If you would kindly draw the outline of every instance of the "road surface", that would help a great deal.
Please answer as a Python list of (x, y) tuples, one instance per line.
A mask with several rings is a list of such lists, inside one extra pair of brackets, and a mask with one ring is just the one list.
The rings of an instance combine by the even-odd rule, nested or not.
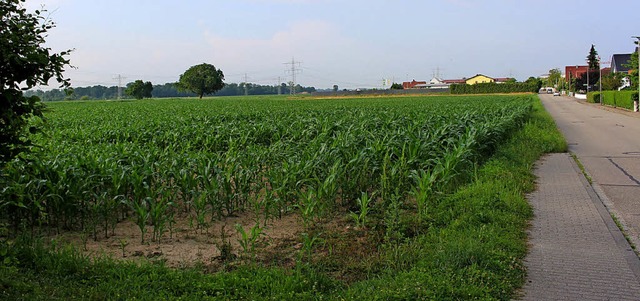
[(618, 110), (606, 109), (600, 105), (588, 104), (569, 97), (546, 94), (539, 94), (544, 106), (555, 120), (558, 127), (565, 137), (569, 145), (569, 151), (577, 156), (592, 179), (594, 188), (609, 210), (621, 223), (627, 236), (635, 247), (640, 250), (640, 113), (622, 112)]

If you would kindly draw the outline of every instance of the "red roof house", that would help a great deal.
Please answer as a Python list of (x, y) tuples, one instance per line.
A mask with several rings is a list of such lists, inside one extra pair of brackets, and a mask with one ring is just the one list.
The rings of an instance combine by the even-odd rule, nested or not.
[(576, 78), (587, 72), (588, 68), (588, 66), (579, 66), (575, 65), (577, 66), (566, 66), (565, 69), (565, 78), (568, 82), (571, 78)]
[(402, 87), (403, 85), (403, 89), (415, 89), (417, 85), (425, 85), (428, 83), (425, 81), (416, 81), (415, 79), (410, 82), (403, 82)]

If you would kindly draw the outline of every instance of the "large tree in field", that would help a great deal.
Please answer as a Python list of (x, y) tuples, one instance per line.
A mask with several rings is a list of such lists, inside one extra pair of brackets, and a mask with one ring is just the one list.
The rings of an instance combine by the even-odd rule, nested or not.
[(23, 6), (24, 0), (1, 0), (0, 5), (0, 168), (19, 154), (29, 149), (32, 145), (29, 139), (30, 134), (39, 131), (29, 121), (33, 118), (42, 118), (43, 106), (38, 96), (24, 97), (23, 91), (39, 85), (46, 85), (53, 77), (65, 88), (69, 87), (69, 80), (63, 77), (64, 67), (69, 64), (69, 60), (65, 58), (70, 52), (51, 53), (51, 49), (43, 46), (47, 32), (55, 26), (53, 22), (42, 16), (45, 11), (36, 11), (30, 14)]
[(125, 90), (125, 94), (132, 96), (137, 99), (147, 98), (151, 98), (152, 97), (152, 93), (153, 87), (152, 83), (148, 81), (146, 82), (141, 81), (143, 80), (137, 80), (134, 82), (129, 84)]
[(204, 64), (196, 65), (191, 67), (181, 75), (179, 81), (176, 85), (179, 90), (184, 91), (192, 92), (198, 95), (200, 99), (205, 95), (214, 93), (224, 87), (224, 75), (221, 70), (210, 64), (202, 63)]

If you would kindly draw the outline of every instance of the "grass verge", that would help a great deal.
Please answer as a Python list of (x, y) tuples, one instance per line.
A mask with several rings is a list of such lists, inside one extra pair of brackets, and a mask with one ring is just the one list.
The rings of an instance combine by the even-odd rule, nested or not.
[(490, 300), (508, 300), (514, 297), (516, 289), (523, 285), (525, 273), (523, 262), (526, 251), (526, 228), (533, 211), (525, 199), (525, 193), (533, 190), (535, 186), (532, 168), (539, 157), (545, 153), (566, 151), (566, 143), (551, 118), (544, 110), (539, 101), (535, 101), (533, 113), (527, 123), (507, 142), (496, 150), (496, 154), (478, 169), (471, 183), (432, 204), (428, 224), (419, 235), (380, 247), (384, 268), (360, 281), (347, 285), (327, 275), (320, 266), (300, 262), (292, 269), (268, 268), (252, 265), (240, 267), (228, 272), (207, 274), (195, 269), (181, 270), (165, 268), (161, 263), (138, 264), (118, 262), (108, 258), (88, 259), (70, 247), (47, 247), (32, 241), (0, 244), (0, 299), (13, 300), (72, 300), (76, 299), (103, 300), (192, 300), (294, 300), (413, 300), (420, 299), (443, 300), (475, 299)]

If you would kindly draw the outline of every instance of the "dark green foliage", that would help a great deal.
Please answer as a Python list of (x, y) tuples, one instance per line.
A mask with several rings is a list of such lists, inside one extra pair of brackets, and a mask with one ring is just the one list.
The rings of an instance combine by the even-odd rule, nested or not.
[(147, 98), (151, 98), (152, 94), (153, 86), (151, 82), (144, 82), (141, 80), (137, 80), (134, 82), (129, 84), (125, 90), (125, 94), (132, 96), (137, 99)]
[(597, 51), (596, 52), (595, 47), (592, 43), (592, 45), (590, 49), (589, 54), (586, 58), (588, 63), (589, 70), (596, 70), (600, 69), (600, 64)]
[(503, 93), (521, 93), (526, 92), (537, 93), (541, 86), (541, 82), (537, 82), (533, 83), (481, 83), (472, 85), (462, 84), (453, 84), (449, 87), (452, 94), (480, 94)]
[(54, 78), (65, 87), (69, 85), (68, 80), (63, 77), (63, 69), (69, 62), (65, 57), (70, 51), (65, 51), (58, 54), (52, 54), (51, 49), (43, 46), (48, 31), (54, 27), (54, 23), (41, 15), (46, 11), (37, 11), (32, 14), (27, 12), (22, 6), (23, 0), (5, 0), (0, 3), (0, 168), (17, 155), (29, 149), (31, 145), (29, 135), (39, 130), (34, 124), (30, 124), (29, 120), (34, 117), (41, 118), (43, 107), (38, 96), (24, 97), (22, 91), (38, 85), (46, 85), (50, 79)]
[(589, 85), (589, 91), (593, 91), (599, 89), (598, 85), (597, 84), (599, 80), (599, 70), (595, 69), (581, 74), (580, 77), (575, 78), (574, 84), (578, 91), (582, 90), (585, 91), (587, 90), (587, 81)]
[(214, 65), (203, 63), (204, 64), (196, 65), (191, 67), (181, 75), (179, 81), (175, 86), (181, 91), (189, 91), (195, 93), (201, 100), (204, 95), (208, 95), (220, 90), (224, 87), (224, 74), (220, 69), (216, 69)]
[(638, 62), (638, 53), (636, 50), (632, 55), (628, 65), (626, 65), (630, 68), (631, 74), (630, 72), (631, 85), (631, 89), (634, 90), (638, 90), (638, 81), (639, 83), (638, 76), (638, 67), (639, 69)]
[[(25, 96), (37, 96), (44, 101), (74, 100), (81, 99), (86, 96), (93, 100), (105, 100), (117, 98), (118, 90), (116, 86), (107, 87), (99, 85), (87, 87), (77, 87), (73, 89), (73, 94), (67, 95), (64, 90), (54, 89), (46, 91), (38, 90), (33, 90), (25, 91)], [(159, 85), (153, 85), (152, 96), (154, 98), (194, 97), (196, 94), (191, 92), (178, 90), (175, 83), (166, 83)], [(289, 94), (290, 87), (284, 83), (284, 86), (277, 85), (273, 86), (248, 83), (247, 88), (249, 95), (277, 95), (280, 88), (280, 94)], [(216, 96), (233, 96), (244, 95), (244, 85), (240, 85), (235, 83), (226, 84), (223, 88), (215, 93)], [(298, 84), (295, 91), (311, 93), (316, 91), (315, 87), (305, 87)]]
[(390, 89), (395, 90), (402, 90), (403, 88), (403, 86), (401, 84), (397, 83), (393, 83), (390, 88)]

